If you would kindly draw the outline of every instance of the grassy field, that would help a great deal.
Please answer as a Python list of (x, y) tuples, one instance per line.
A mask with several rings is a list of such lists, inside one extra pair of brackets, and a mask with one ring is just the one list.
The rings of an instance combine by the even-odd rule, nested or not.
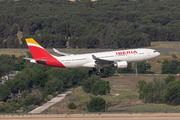
[[(148, 104), (144, 103), (140, 100), (138, 99), (139, 95), (136, 88), (136, 85), (139, 80), (144, 80), (148, 82), (152, 81), (156, 76), (126, 76), (121, 75), (112, 77), (102, 79), (110, 82), (111, 88), (111, 94), (109, 95), (97, 96), (99, 97), (101, 97), (106, 100), (106, 103), (110, 106), (108, 107), (107, 112), (114, 113), (125, 112), (123, 113), (140, 112), (180, 112), (180, 106), (171, 106), (164, 104)], [(81, 87), (78, 87), (73, 89), (72, 93), (67, 95), (64, 100), (63, 100), (55, 105), (47, 109), (44, 113), (72, 113), (70, 112), (77, 113), (86, 113), (87, 111), (86, 105), (91, 98), (96, 96), (92, 95), (93, 94), (88, 94), (83, 91)], [(67, 107), (70, 102), (74, 102), (77, 106), (77, 110), (71, 110), (67, 108)], [(180, 79), (179, 77), (176, 77), (176, 79)], [(164, 77), (166, 76), (162, 76), (160, 77)]]

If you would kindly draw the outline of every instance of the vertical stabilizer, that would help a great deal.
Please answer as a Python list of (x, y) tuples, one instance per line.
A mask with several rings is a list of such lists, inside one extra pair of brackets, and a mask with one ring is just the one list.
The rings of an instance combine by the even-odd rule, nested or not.
[(32, 38), (28, 38), (26, 39), (25, 39), (29, 48), (34, 59), (37, 60), (49, 58), (54, 57), (49, 53), (40, 45)]
[[(25, 39), (29, 48), (34, 59), (33, 63), (34, 62), (36, 62), (36, 63), (50, 66), (57, 67), (65, 68), (65, 66), (57, 59), (58, 58), (52, 55), (48, 52), (40, 45), (32, 38), (28, 38), (26, 39)], [(30, 58), (25, 58), (28, 59)]]

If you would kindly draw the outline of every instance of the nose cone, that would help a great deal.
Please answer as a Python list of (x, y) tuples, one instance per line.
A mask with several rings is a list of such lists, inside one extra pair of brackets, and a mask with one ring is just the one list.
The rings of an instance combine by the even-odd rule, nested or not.
[(161, 55), (159, 54), (161, 53), (157, 52), (157, 56)]

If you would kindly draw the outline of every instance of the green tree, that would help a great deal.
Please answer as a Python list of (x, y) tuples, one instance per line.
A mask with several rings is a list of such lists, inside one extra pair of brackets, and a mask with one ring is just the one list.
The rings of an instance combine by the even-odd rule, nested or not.
[(176, 80), (178, 81), (171, 82), (168, 84), (163, 95), (163, 101), (168, 104), (173, 105), (180, 105), (180, 98), (179, 100), (180, 96), (180, 80)]
[(166, 84), (166, 85), (170, 83), (171, 82), (175, 81), (175, 79), (174, 75), (168, 74), (168, 75), (164, 80)]
[(24, 100), (23, 100), (21, 104), (25, 105), (26, 106), (32, 105), (36, 105), (40, 104), (41, 101), (39, 99), (37, 95), (33, 94), (28, 94)]
[(90, 93), (91, 92), (96, 81), (100, 80), (100, 77), (95, 75), (91, 76), (90, 78), (84, 79), (82, 84), (82, 88), (85, 92)]
[(15, 79), (11, 79), (5, 82), (5, 83), (9, 88), (12, 93), (18, 93), (20, 91), (21, 92), (25, 90), (28, 90), (28, 83), (26, 83), (26, 81), (21, 80), (23, 79), (17, 78), (13, 78)]
[(153, 85), (153, 92), (149, 92), (145, 99), (144, 100), (145, 102), (150, 103), (162, 103), (163, 102), (163, 98), (162, 97), (166, 87), (166, 85), (162, 78), (154, 78)]
[(4, 30), (3, 33), (4, 38), (7, 38), (11, 33), (11, 26), (9, 24), (5, 24)]
[(0, 84), (0, 101), (6, 101), (7, 100), (9, 95), (11, 91), (10, 91), (8, 86), (5, 84), (1, 85), (3, 84)]
[(150, 82), (148, 83), (143, 86), (142, 93), (142, 97), (145, 98), (149, 95), (147, 94), (153, 93), (154, 92), (153, 88), (153, 84), (154, 83)]
[(13, 28), (12, 33), (12, 35), (16, 35), (18, 32), (18, 28), (16, 24)]
[(0, 37), (3, 38), (4, 37), (3, 30), (4, 32), (4, 27), (5, 27), (4, 23), (0, 23)]
[(106, 93), (110, 93), (110, 89), (111, 89), (109, 82), (110, 81), (97, 80), (99, 81), (96, 81), (92, 89), (92, 94), (97, 95), (105, 95)]
[(176, 73), (180, 72), (180, 62), (176, 60), (169, 60), (165, 59), (162, 64), (161, 66), (161, 70), (162, 74), (170, 74), (168, 73), (173, 74), (178, 74)]
[(42, 71), (41, 72), (35, 75), (34, 78), (33, 84), (37, 86), (40, 85), (42, 87), (44, 87), (46, 82), (48, 81), (48, 75)]
[(90, 74), (88, 74), (89, 70), (88, 68), (75, 68), (77, 69), (72, 69), (73, 82), (72, 82), (74, 86), (76, 84), (81, 85), (83, 80), (84, 79), (88, 79), (86, 78), (90, 77)]
[(146, 73), (146, 70), (151, 68), (151, 65), (148, 63), (146, 67), (145, 62), (138, 62), (137, 65), (137, 71), (139, 74), (144, 73)]
[(104, 67), (103, 70), (104, 68), (104, 72), (99, 75), (103, 78), (113, 76), (115, 72), (116, 68), (114, 67)]
[(106, 105), (106, 101), (102, 98), (98, 97), (94, 98), (92, 98), (92, 99), (87, 105), (88, 111), (91, 112), (105, 112)]
[(0, 112), (4, 112), (5, 110), (5, 103), (2, 101), (0, 101)]
[(13, 70), (15, 65), (15, 61), (14, 61), (12, 56), (6, 55), (2, 55), (4, 54), (0, 55), (0, 76), (4, 75), (8, 73), (12, 70)]
[(57, 79), (52, 79), (54, 80), (51, 80), (45, 83), (44, 91), (46, 91), (47, 96), (48, 94), (52, 94), (54, 92), (58, 91), (58, 93), (61, 93), (63, 89), (63, 82), (62, 81)]
[(72, 86), (73, 79), (72, 72), (71, 74), (70, 70), (61, 68), (53, 68), (49, 70), (45, 73), (48, 75), (48, 79), (51, 80), (53, 79), (62, 80), (64, 88), (67, 88)]
[(85, 5), (88, 9), (89, 6), (91, 9), (92, 5), (92, 1), (90, 0), (86, 0)]
[(138, 90), (139, 95), (140, 93), (139, 98), (139, 99), (143, 99), (144, 97), (142, 93), (143, 93), (143, 89), (144, 85), (148, 84), (143, 80), (139, 80), (136, 85), (136, 86)]
[(16, 74), (14, 78), (19, 80), (20, 81), (22, 82), (20, 83), (24, 83), (24, 81), (26, 85), (25, 85), (20, 86), (24, 88), (18, 88), (22, 90), (26, 90), (29, 88), (27, 87), (32, 87), (33, 84), (31, 83), (34, 81), (32, 81), (30, 76), (22, 71), (21, 73)]

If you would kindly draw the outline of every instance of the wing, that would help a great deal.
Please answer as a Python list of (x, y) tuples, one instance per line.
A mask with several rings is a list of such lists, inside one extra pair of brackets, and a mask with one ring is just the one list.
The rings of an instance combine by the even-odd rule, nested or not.
[(101, 65), (113, 65), (115, 61), (111, 60), (102, 59), (97, 57), (94, 55), (92, 55), (92, 57), (95, 61), (96, 64)]
[(62, 52), (58, 51), (57, 49), (53, 48), (54, 52), (55, 52), (62, 55), (67, 56), (73, 55), (73, 54)]

